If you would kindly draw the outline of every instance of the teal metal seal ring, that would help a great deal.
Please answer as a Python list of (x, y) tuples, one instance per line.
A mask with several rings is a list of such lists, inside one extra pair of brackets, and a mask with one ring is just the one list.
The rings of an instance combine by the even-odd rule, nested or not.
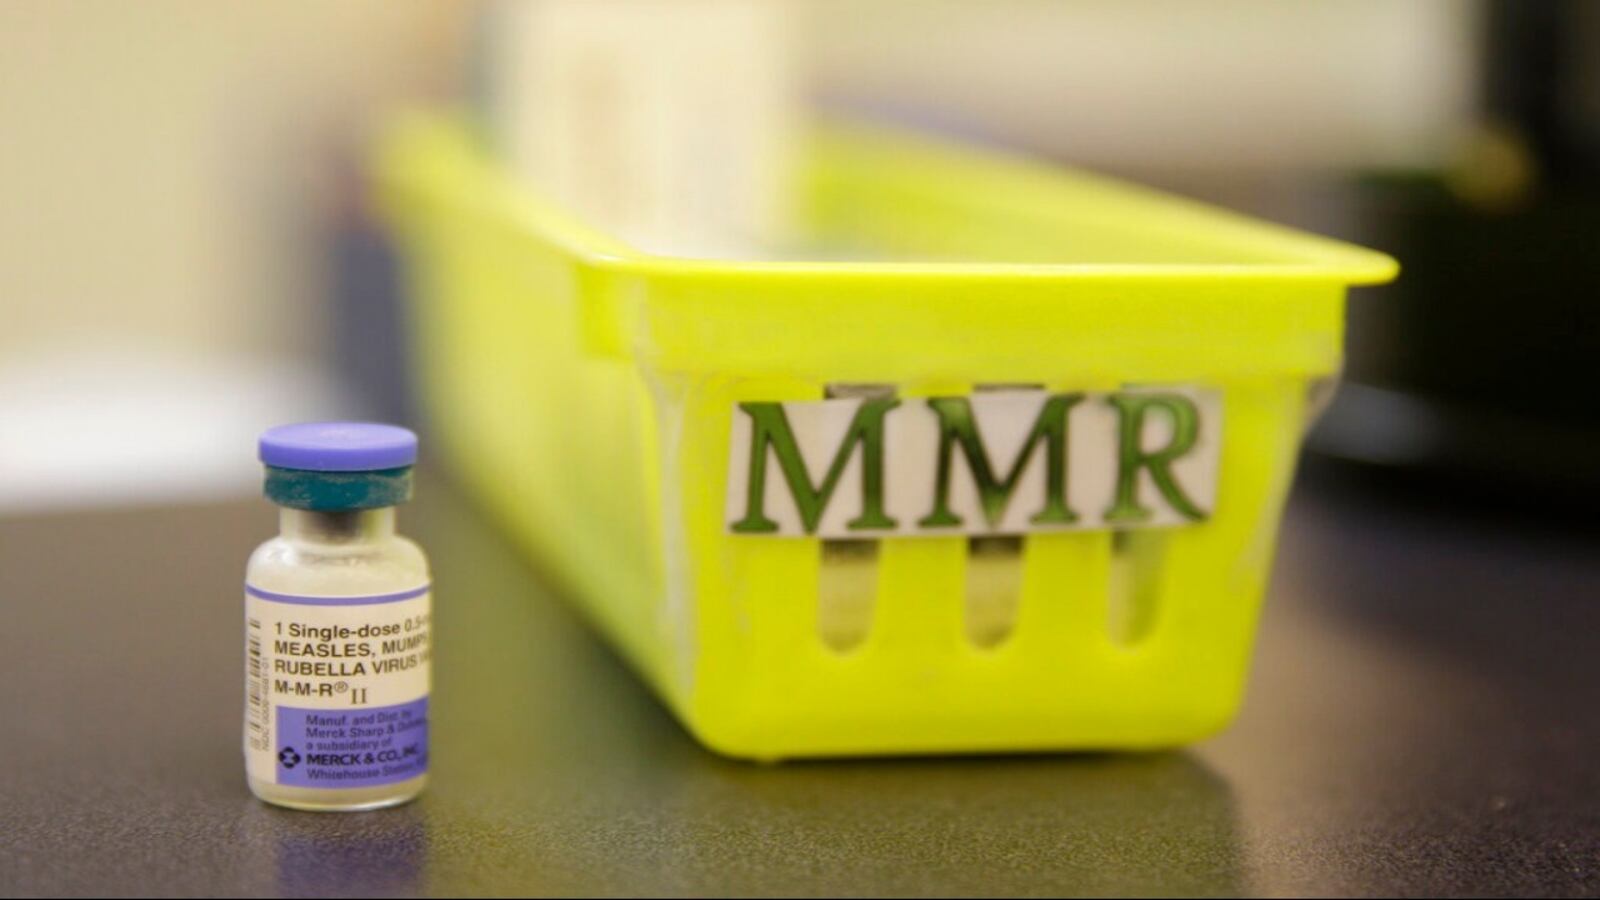
[(264, 492), (267, 499), (281, 506), (310, 511), (330, 512), (382, 508), (399, 505), (408, 501), (412, 493), (412, 466), (368, 471), (318, 471), (268, 466), (265, 470)]

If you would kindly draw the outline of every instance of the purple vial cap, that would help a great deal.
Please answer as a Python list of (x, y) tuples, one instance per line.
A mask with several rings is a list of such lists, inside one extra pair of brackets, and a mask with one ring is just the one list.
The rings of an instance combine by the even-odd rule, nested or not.
[(384, 470), (413, 466), (417, 457), (417, 436), (407, 428), (386, 424), (354, 422), (322, 422), (285, 425), (269, 429), (259, 438), (259, 458), (266, 465), (277, 468), (327, 472), (355, 472)]

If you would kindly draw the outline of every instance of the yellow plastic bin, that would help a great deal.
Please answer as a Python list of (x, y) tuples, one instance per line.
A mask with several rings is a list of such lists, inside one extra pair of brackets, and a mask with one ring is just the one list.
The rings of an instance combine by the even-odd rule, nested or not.
[[(800, 181), (802, 227), (815, 243), (868, 261), (704, 261), (649, 256), (573, 221), (498, 168), (458, 122), (417, 116), (392, 130), (377, 161), (381, 194), (409, 260), (421, 390), (442, 457), (543, 565), (549, 567), (705, 746), (756, 760), (806, 756), (1162, 747), (1193, 741), (1226, 726), (1240, 703), (1278, 522), (1304, 427), (1339, 370), (1346, 287), (1390, 280), (1398, 267), (1389, 257), (1096, 178), (901, 136), (845, 128), (825, 130), (809, 146)], [(741, 529), (735, 496), (764, 464), (767, 493), (806, 494), (780, 470), (773, 429), (748, 453), (756, 408), (782, 402), (797, 429), (832, 402), (926, 417), (940, 397), (953, 417), (989, 390), (1007, 398), (1061, 396), (1102, 419), (1119, 396), (1212, 397), (1203, 430), (1215, 471), (1206, 510), (1179, 523), (1084, 521), (942, 531), (899, 515), (898, 531), (839, 536), (820, 524)], [(821, 444), (813, 433), (797, 442), (817, 497), (842, 504), (851, 490), (824, 491), (830, 457), (858, 487), (872, 465), (869, 442)], [(905, 438), (890, 438), (877, 469), (892, 480), (912, 471)], [(975, 462), (955, 430), (934, 442), (969, 473)], [(1058, 432), (1042, 426), (1035, 452), (1017, 465), (1044, 467)], [(1157, 468), (1134, 465), (1135, 491), (1147, 491)], [(1006, 461), (998, 460), (991, 481), (1005, 488)], [(1179, 415), (1161, 428), (1176, 447)], [(1134, 435), (1140, 453), (1162, 440)]]

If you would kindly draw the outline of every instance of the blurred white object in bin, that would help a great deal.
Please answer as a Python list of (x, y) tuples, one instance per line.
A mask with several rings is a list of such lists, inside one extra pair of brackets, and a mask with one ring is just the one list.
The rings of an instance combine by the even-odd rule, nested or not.
[(498, 3), (485, 10), (480, 91), (494, 141), (513, 169), (545, 196), (577, 214), (583, 221), (649, 252), (700, 257), (750, 255), (776, 240), (786, 220), (787, 160), (803, 110), (792, 45), (796, 9), (789, 0), (532, 0)]

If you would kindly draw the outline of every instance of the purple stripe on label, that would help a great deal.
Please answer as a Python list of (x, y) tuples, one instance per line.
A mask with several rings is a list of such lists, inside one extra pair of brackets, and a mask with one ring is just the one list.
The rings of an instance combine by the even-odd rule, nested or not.
[(377, 595), (334, 597), (321, 597), (285, 594), (268, 591), (246, 584), (245, 589), (247, 594), (264, 600), (301, 605), (322, 606), (350, 606), (371, 605), (398, 602), (413, 599), (427, 593), (432, 585), (425, 585), (407, 591), (389, 594)]
[(392, 706), (351, 709), (313, 709), (277, 707), (276, 781), (279, 785), (333, 789), (372, 787), (404, 781), (426, 773), (428, 760), (428, 697)]

